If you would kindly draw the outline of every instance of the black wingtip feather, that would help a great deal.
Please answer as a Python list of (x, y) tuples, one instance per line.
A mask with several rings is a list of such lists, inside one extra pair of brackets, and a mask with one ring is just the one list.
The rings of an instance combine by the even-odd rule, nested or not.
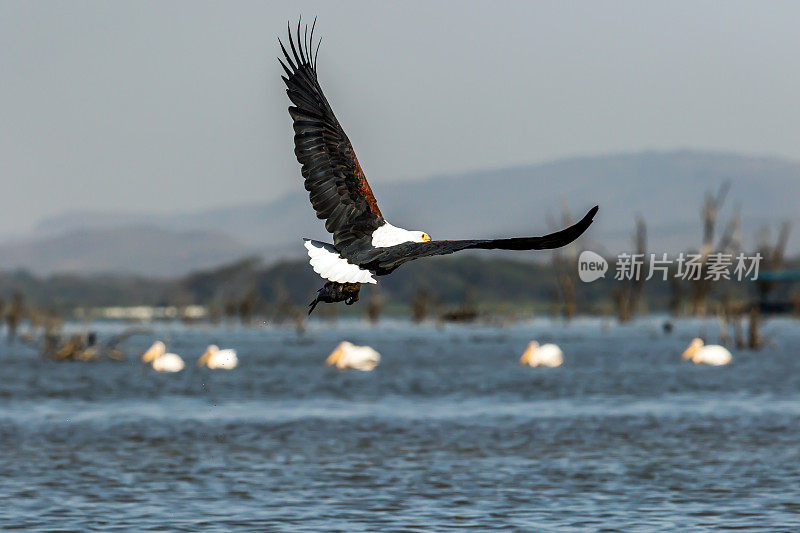
[(300, 62), (303, 66), (307, 63), (306, 59), (304, 55), (303, 46), (303, 42), (301, 32), (301, 27), (302, 17), (299, 17), (297, 26), (296, 33), (297, 46), (299, 50)]
[[(313, 41), (314, 31), (317, 19), (316, 15), (312, 24), (311, 32), (309, 40), (309, 54), (311, 51), (311, 47), (313, 47)], [(315, 56), (311, 65), (313, 70), (316, 68), (316, 58)]]
[(294, 63), (289, 55), (287, 50), (284, 45), (280, 39), (278, 39), (281, 48), (287, 61), (292, 68), (293, 72), (298, 70), (298, 68)]
[[(286, 73), (288, 77), (292, 77), (293, 73), (279, 57), (279, 62)], [(284, 82), (288, 84), (289, 82), (288, 78), (284, 76), (280, 76), (284, 81)]]
[(310, 57), (309, 50), (310, 48), (308, 42), (308, 26), (306, 25), (304, 29), (304, 46), (307, 54), (309, 55), (308, 59), (309, 65), (310, 63)]
[(287, 22), (287, 31), (290, 47), (287, 49), (280, 38), (278, 38), (279, 44), (290, 69), (293, 71), (290, 76), (296, 73), (306, 66), (315, 76), (316, 72), (317, 59), (322, 39), (320, 38), (317, 42), (316, 49), (314, 46), (314, 32), (317, 20), (315, 16), (310, 31), (308, 25), (302, 26), (302, 18), (299, 19), (296, 28), (292, 28), (291, 22)]
[(587, 213), (580, 221), (560, 231), (541, 237), (541, 249), (552, 249), (562, 247), (574, 241), (584, 233), (590, 226), (593, 222), (594, 217), (600, 208), (597, 205), (590, 209)]
[(323, 38), (320, 38), (315, 52), (314, 59), (314, 65), (313, 67), (316, 72), (317, 59), (321, 43), (322, 39)]
[(287, 26), (288, 34), (290, 45), (295, 62), (298, 66), (298, 70), (302, 63), (300, 60), (296, 50), (292, 33), (291, 23), (287, 22)]

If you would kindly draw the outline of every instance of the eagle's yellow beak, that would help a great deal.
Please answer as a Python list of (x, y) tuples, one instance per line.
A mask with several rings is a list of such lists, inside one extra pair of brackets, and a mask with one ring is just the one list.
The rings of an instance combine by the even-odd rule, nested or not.
[(423, 232), (422, 238), (424, 242), (430, 242), (431, 240), (430, 236), (428, 234), (424, 233)]
[(198, 366), (202, 367), (207, 365), (209, 360), (211, 356), (211, 352), (210, 350), (206, 350), (202, 356), (199, 359), (197, 363)]

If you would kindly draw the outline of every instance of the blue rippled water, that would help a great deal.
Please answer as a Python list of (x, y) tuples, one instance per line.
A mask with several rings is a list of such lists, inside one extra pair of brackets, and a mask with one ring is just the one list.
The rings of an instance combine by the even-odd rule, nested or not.
[[(734, 352), (734, 364), (724, 368), (701, 367), (680, 361), (680, 353), (693, 335), (717, 332), (715, 323), (680, 322), (671, 337), (662, 335), (656, 319), (603, 331), (598, 320), (578, 320), (568, 325), (544, 320), (502, 328), (416, 326), (388, 321), (375, 328), (359, 323), (313, 324), (305, 335), (269, 326), (250, 328), (158, 326), (153, 335), (130, 339), (125, 347), (131, 356), (126, 362), (60, 363), (43, 360), (31, 349), (3, 343), (0, 347), (0, 529), (67, 531), (103, 530), (406, 531), (461, 529), (604, 531), (733, 529), (793, 531), (800, 527), (800, 332), (794, 321), (769, 321), (765, 329), (773, 343), (759, 352)], [(339, 372), (323, 366), (323, 360), (340, 339), (372, 345), (383, 354), (381, 365), (373, 372)], [(187, 358), (187, 370), (177, 375), (157, 375), (135, 358), (155, 337), (168, 339), (170, 348)], [(528, 340), (557, 341), (565, 351), (565, 365), (556, 369), (525, 369), (516, 363)], [(210, 341), (239, 350), (240, 367), (230, 372), (201, 370), (193, 364)], [(101, 338), (121, 329), (113, 324), (101, 327)]]

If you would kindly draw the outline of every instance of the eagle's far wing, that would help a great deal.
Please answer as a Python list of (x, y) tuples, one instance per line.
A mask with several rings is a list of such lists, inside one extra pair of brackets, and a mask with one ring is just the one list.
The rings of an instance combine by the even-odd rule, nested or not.
[(448, 240), (417, 243), (410, 242), (386, 248), (374, 248), (369, 251), (370, 256), (363, 259), (360, 263), (380, 272), (389, 272), (409, 261), (425, 257), (448, 254), (467, 249), (539, 250), (559, 248), (572, 242), (582, 235), (591, 224), (598, 209), (596, 205), (580, 221), (573, 225), (554, 233), (538, 237), (472, 240)]
[(286, 63), (279, 59), (286, 73), (282, 78), (287, 86), (287, 94), (294, 105), (288, 108), (293, 121), (295, 152), (298, 161), (301, 165), (304, 184), (318, 218), (326, 220), (325, 227), (334, 237), (334, 245), (340, 251), (357, 240), (369, 235), (382, 223), (382, 215), (350, 142), (335, 116), (317, 80), (316, 67), (316, 54), (312, 58), (313, 25), (310, 39), (307, 26), (303, 37), (298, 23), (296, 48), (290, 27), (289, 32), (291, 56), (281, 41), (280, 45), (285, 57)]

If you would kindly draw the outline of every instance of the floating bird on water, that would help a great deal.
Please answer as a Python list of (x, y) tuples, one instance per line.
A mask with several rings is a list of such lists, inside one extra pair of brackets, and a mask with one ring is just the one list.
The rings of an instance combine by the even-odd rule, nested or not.
[(719, 345), (705, 345), (702, 339), (698, 338), (694, 338), (691, 342), (689, 346), (682, 355), (682, 360), (690, 360), (696, 364), (706, 364), (714, 366), (720, 366), (729, 364), (732, 360), (732, 355), (727, 349)]
[(375, 277), (386, 275), (408, 261), (470, 249), (536, 250), (562, 247), (577, 239), (590, 225), (598, 208), (592, 208), (580, 222), (555, 233), (539, 237), (468, 240), (434, 240), (425, 232), (407, 230), (391, 225), (382, 214), (347, 136), (335, 116), (317, 80), (317, 51), (312, 55), (314, 25), (302, 35), (298, 24), (295, 39), (289, 29), (290, 54), (281, 41), (280, 45), (286, 62), (279, 60), (286, 73), (283, 77), (292, 105), (289, 109), (294, 129), (295, 154), (301, 166), (304, 183), (317, 217), (325, 220), (325, 227), (333, 236), (333, 244), (304, 239), (312, 269), (327, 281), (310, 304), (309, 315), (319, 302), (352, 304), (357, 301), (362, 283), (376, 284)]
[(369, 346), (356, 346), (349, 342), (345, 341), (339, 344), (329, 356), (326, 360), (326, 365), (331, 366), (335, 366), (339, 369), (354, 369), (364, 371), (371, 371), (380, 363), (380, 354)]
[[(142, 333), (146, 333), (150, 330), (140, 328), (130, 328), (100, 343), (97, 333), (93, 331), (87, 331), (83, 333), (71, 335), (65, 341), (59, 329), (61, 327), (59, 322), (55, 321), (45, 326), (45, 331), (41, 340), (41, 348), (43, 355), (59, 361), (96, 361), (106, 358), (120, 361), (125, 358), (124, 353), (118, 346), (131, 336)], [(34, 342), (32, 338), (26, 342)]]
[(524, 353), (520, 358), (520, 364), (535, 367), (539, 366), (556, 367), (563, 365), (563, 352), (556, 344), (545, 344), (540, 346), (538, 342), (532, 340), (528, 345)]
[(142, 361), (146, 363), (151, 363), (152, 368), (159, 372), (179, 372), (183, 370), (185, 366), (184, 362), (180, 356), (174, 353), (167, 353), (165, 344), (161, 341), (156, 341), (142, 356)]
[(206, 350), (198, 361), (198, 366), (205, 366), (211, 369), (224, 369), (229, 370), (235, 368), (238, 364), (238, 360), (236, 351), (232, 349), (228, 349), (220, 350), (217, 345), (208, 345)]

